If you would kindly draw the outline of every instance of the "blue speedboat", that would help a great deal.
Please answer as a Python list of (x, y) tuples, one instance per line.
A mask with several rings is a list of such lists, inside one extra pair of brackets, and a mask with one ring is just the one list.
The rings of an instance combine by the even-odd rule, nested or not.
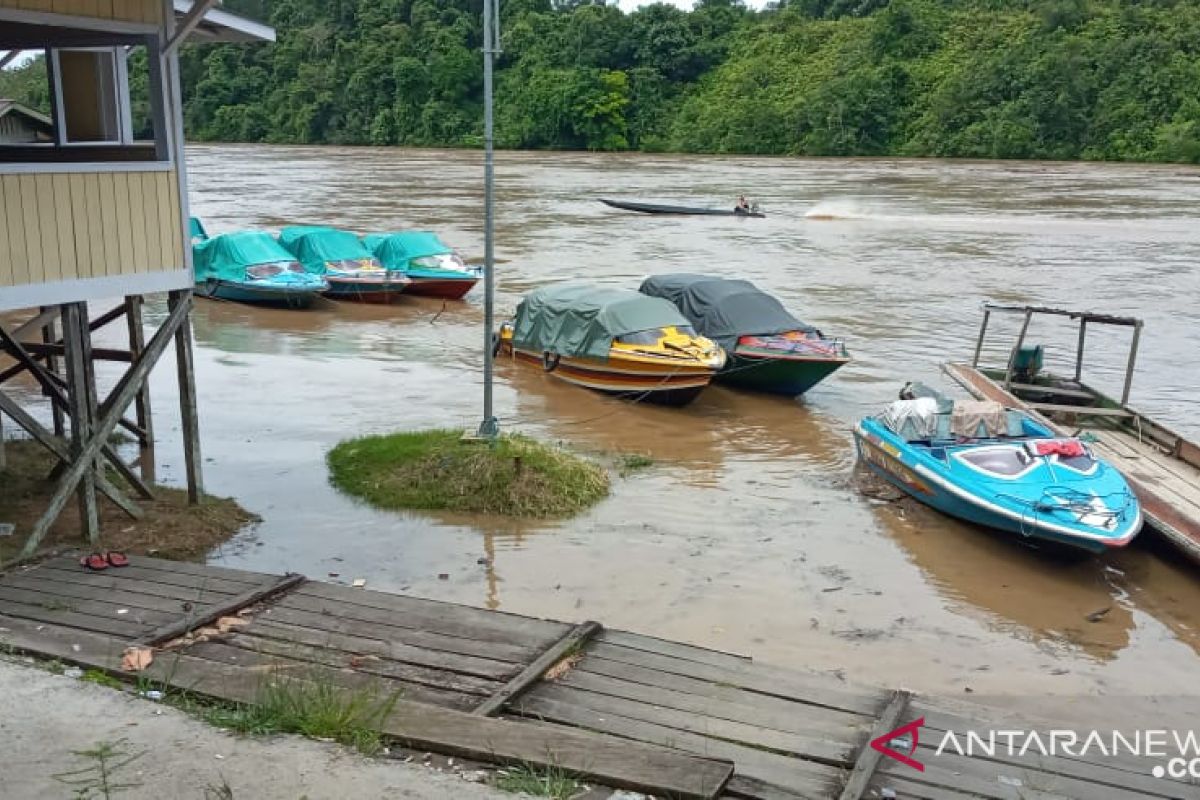
[(279, 245), (268, 233), (256, 231), (240, 231), (203, 239), (193, 244), (193, 259), (197, 294), (213, 298), (254, 304), (300, 308), (308, 308), (320, 294), (329, 288), (327, 281), (306, 271), (292, 254)]
[(910, 387), (882, 414), (861, 420), (854, 432), (860, 458), (876, 473), (911, 496), (947, 514), (977, 524), (1047, 543), (1097, 553), (1125, 546), (1137, 535), (1143, 522), (1140, 504), (1118, 469), (1095, 457), (1087, 443), (1075, 438), (1063, 438), (1026, 413), (989, 402), (950, 400), (925, 387)]

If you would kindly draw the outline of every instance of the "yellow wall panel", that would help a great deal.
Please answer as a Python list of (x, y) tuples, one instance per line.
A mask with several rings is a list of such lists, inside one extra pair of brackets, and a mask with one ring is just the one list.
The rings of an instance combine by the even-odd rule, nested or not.
[(159, 0), (0, 0), (0, 7), (84, 17), (139, 22), (158, 23), (162, 17), (162, 7)]
[[(131, 215), (130, 230), (132, 249), (132, 270), (137, 272), (148, 271), (148, 250), (146, 244), (146, 214), (144, 213)], [(145, 209), (146, 205), (142, 185), (141, 176), (135, 173), (126, 173), (127, 189), (130, 199), (129, 205), (130, 209)]]
[(129, 203), (128, 173), (115, 173), (111, 175), (113, 182), (115, 195), (118, 199), (115, 209), (117, 214), (117, 233), (119, 252), (118, 261), (109, 263), (109, 274), (123, 274), (136, 271), (132, 268), (134, 253), (133, 246), (132, 215)]
[(85, 212), (87, 217), (86, 232), (87, 241), (89, 245), (91, 262), (90, 267), (92, 277), (104, 276), (107, 262), (107, 253), (102, 218), (102, 197), (99, 176), (93, 173), (83, 174)]
[(62, 275), (61, 252), (59, 245), (59, 227), (54, 195), (53, 175), (38, 175), (35, 182), (35, 192), (41, 237), (41, 260), (44, 271), (44, 280), (49, 281), (60, 280)]
[[(0, 214), (0, 286), (12, 286), (12, 276), (13, 250), (11, 237), (8, 231), (8, 223), (7, 214)], [(3, 187), (0, 185), (0, 202), (3, 202)]]
[[(38, 175), (20, 175), (19, 180), (20, 188), (18, 201), (22, 207), (27, 239), (27, 257), (26, 262), (28, 282), (42, 282), (46, 280), (44, 263), (40, 255), (42, 244), (41, 223), (38, 200)], [(46, 225), (52, 224), (52, 220), (47, 220)]]
[(13, 285), (26, 282), (24, 271), (24, 262), (26, 257), (24, 224), (19, 203), (18, 185), (15, 176), (0, 176), (0, 206), (3, 210), (8, 238), (8, 252), (0, 252), (0, 258), (5, 262), (0, 267), (0, 285)]
[(53, 193), (60, 258), (60, 276), (67, 278), (79, 276), (74, 227), (74, 218), (70, 186), (70, 174), (53, 174), (51, 184)]
[(101, 214), (103, 246), (105, 253), (105, 260), (102, 270), (96, 270), (97, 277), (103, 274), (116, 274), (119, 270), (121, 256), (119, 243), (117, 209), (117, 197), (113, 174), (99, 174), (98, 180), (101, 199), (100, 210)]
[(88, 215), (85, 176), (79, 173), (67, 175), (73, 233), (73, 243), (75, 255), (75, 274), (81, 277), (91, 277), (93, 256), (91, 244), (88, 239)]

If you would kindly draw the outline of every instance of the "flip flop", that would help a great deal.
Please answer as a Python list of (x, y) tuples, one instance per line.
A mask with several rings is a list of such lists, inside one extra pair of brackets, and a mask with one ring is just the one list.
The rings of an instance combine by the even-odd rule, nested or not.
[(108, 551), (103, 555), (108, 565), (114, 567), (124, 567), (129, 565), (129, 561), (126, 555), (117, 551)]
[(98, 553), (93, 553), (80, 559), (81, 566), (92, 571), (100, 571), (108, 568), (109, 565), (104, 556)]

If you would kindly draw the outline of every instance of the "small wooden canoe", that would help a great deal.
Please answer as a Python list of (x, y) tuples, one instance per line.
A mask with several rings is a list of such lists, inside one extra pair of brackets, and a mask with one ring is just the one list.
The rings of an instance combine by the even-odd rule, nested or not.
[(600, 202), (618, 209), (656, 215), (686, 215), (740, 217), (765, 218), (766, 214), (756, 211), (743, 212), (730, 209), (721, 209), (677, 206), (605, 199), (600, 197)]

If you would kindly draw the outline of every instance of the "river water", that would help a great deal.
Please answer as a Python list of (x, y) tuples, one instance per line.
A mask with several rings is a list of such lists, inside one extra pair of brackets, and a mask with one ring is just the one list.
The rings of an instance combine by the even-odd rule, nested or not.
[[(527, 289), (568, 277), (633, 288), (648, 273), (687, 270), (749, 277), (826, 333), (846, 337), (854, 361), (799, 402), (712, 388), (683, 411), (632, 405), (573, 388), (522, 365), (500, 365), (495, 398), (502, 427), (596, 451), (640, 452), (654, 458), (652, 468), (615, 482), (612, 497), (574, 521), (529, 523), (372, 510), (329, 487), (323, 454), (344, 437), (432, 425), (474, 427), (480, 416), (482, 311), (478, 289), (463, 304), (414, 299), (392, 308), (331, 303), (309, 312), (278, 312), (199, 300), (195, 328), (207, 489), (236, 498), (264, 518), (259, 527), (211, 557), (230, 566), (367, 580), (367, 586), (559, 619), (586, 619), (836, 674), (845, 679), (947, 693), (1194, 693), (1200, 649), (1200, 573), (1173, 565), (1173, 557), (1142, 546), (1102, 561), (1062, 564), (919, 506), (873, 500), (856, 490), (851, 425), (891, 400), (904, 380), (919, 379), (942, 386), (941, 361), (970, 358), (983, 300), (1058, 305), (1140, 316), (1147, 321), (1132, 401), (1176, 428), (1200, 435), (1194, 395), (1199, 351), (1200, 171), (1171, 167), (883, 160), (808, 160), (671, 156), (501, 153), (498, 157), (498, 310), (506, 315)], [(320, 222), (361, 231), (431, 227), (471, 258), (482, 255), (482, 162), (476, 152), (210, 145), (189, 151), (191, 206), (212, 231)], [(645, 217), (609, 209), (595, 200), (606, 196), (725, 206), (744, 191), (768, 211), (767, 219)], [(1095, 332), (1089, 341), (1088, 372), (1108, 389), (1120, 384), (1128, 332)], [(1029, 337), (1049, 344), (1051, 360), (1074, 350), (1073, 332), (1044, 326)], [(172, 435), (160, 422), (162, 476), (180, 480)], [(1003, 321), (988, 353), (998, 358), (1015, 336), (1016, 319)], [(172, 410), (171, 370), (156, 378), (159, 414)]]

